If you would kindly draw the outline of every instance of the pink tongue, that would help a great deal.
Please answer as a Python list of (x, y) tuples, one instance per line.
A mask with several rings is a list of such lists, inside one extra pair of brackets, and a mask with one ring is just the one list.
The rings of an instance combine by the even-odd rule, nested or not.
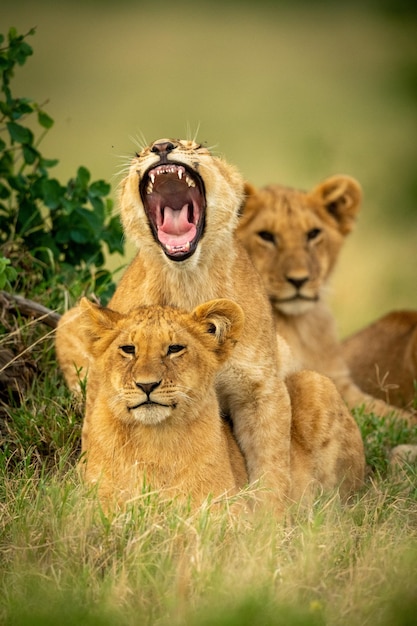
[(159, 241), (163, 244), (173, 246), (180, 246), (192, 241), (196, 234), (196, 226), (188, 221), (188, 203), (183, 206), (181, 210), (175, 210), (167, 206), (164, 209), (164, 219), (163, 223), (158, 229), (158, 235)]

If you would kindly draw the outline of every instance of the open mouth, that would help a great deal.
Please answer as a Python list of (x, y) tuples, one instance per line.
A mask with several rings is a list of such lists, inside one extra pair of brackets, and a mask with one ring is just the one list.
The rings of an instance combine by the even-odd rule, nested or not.
[(155, 238), (169, 258), (175, 261), (181, 261), (191, 256), (195, 251), (204, 230), (205, 220), (205, 198), (204, 185), (201, 177), (183, 165), (171, 162), (167, 164), (162, 164), (148, 170), (142, 179), (139, 189), (146, 213)]

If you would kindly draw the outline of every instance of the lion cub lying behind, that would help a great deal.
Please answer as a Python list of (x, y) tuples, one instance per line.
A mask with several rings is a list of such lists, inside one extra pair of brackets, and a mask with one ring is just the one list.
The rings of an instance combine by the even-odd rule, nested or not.
[(417, 310), (403, 310), (391, 312), (344, 340), (342, 344), (343, 354), (349, 366), (351, 374), (355, 382), (360, 385), (362, 389), (376, 397), (392, 402), (395, 406), (404, 407), (412, 406), (417, 398)]
[[(170, 497), (191, 498), (195, 506), (208, 497), (235, 494), (248, 480), (244, 458), (228, 425), (221, 417), (214, 383), (217, 372), (230, 355), (244, 327), (243, 311), (238, 304), (225, 299), (218, 299), (199, 305), (190, 313), (172, 307), (144, 306), (123, 314), (94, 305), (84, 298), (80, 303), (81, 315), (80, 322), (91, 357), (86, 412), (82, 436), (82, 449), (85, 454), (84, 474), (88, 482), (98, 482), (99, 496), (106, 503), (112, 500), (123, 502), (141, 494), (144, 483)], [(316, 486), (326, 489), (340, 486), (343, 497), (350, 494), (362, 484), (364, 472), (364, 458), (362, 441), (357, 427), (330, 380), (313, 372), (297, 372), (286, 379), (294, 412), (291, 429), (291, 480), (290, 501), (298, 501)]]

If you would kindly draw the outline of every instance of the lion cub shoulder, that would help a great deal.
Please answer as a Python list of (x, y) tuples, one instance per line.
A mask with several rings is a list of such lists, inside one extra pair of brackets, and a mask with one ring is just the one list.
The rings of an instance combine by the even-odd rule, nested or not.
[(227, 426), (221, 418), (214, 383), (217, 372), (233, 351), (243, 325), (243, 312), (237, 304), (223, 299), (201, 304), (190, 313), (172, 307), (144, 306), (123, 314), (93, 304), (84, 298), (80, 303), (81, 313), (80, 322), (91, 361), (87, 390), (86, 412), (82, 436), (82, 450), (85, 454), (84, 475), (88, 483), (98, 482), (99, 495), (104, 500), (114, 499), (122, 503), (141, 494), (145, 484), (170, 496), (191, 497), (196, 505), (207, 497), (233, 493), (247, 481), (246, 471), (242, 456)]

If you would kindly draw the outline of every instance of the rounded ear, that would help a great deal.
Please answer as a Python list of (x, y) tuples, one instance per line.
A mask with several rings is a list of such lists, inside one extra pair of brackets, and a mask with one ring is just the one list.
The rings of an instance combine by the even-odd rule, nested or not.
[(360, 184), (354, 178), (344, 175), (336, 175), (326, 179), (312, 190), (308, 195), (318, 200), (328, 214), (336, 221), (338, 228), (343, 235), (347, 235), (353, 229), (362, 199), (362, 190)]
[(244, 314), (242, 308), (236, 303), (227, 299), (216, 299), (197, 306), (191, 314), (194, 320), (198, 322), (203, 331), (212, 342), (213, 348), (218, 355), (226, 358), (242, 334), (244, 323)]
[(110, 331), (114, 330), (118, 321), (124, 317), (121, 314), (108, 308), (102, 307), (90, 301), (84, 296), (79, 302), (80, 314), (80, 322), (88, 349), (92, 350), (94, 345)]
[(245, 198), (249, 198), (248, 197), (255, 194), (257, 190), (256, 191), (256, 187), (250, 183), (246, 181), (244, 183), (244, 192)]

